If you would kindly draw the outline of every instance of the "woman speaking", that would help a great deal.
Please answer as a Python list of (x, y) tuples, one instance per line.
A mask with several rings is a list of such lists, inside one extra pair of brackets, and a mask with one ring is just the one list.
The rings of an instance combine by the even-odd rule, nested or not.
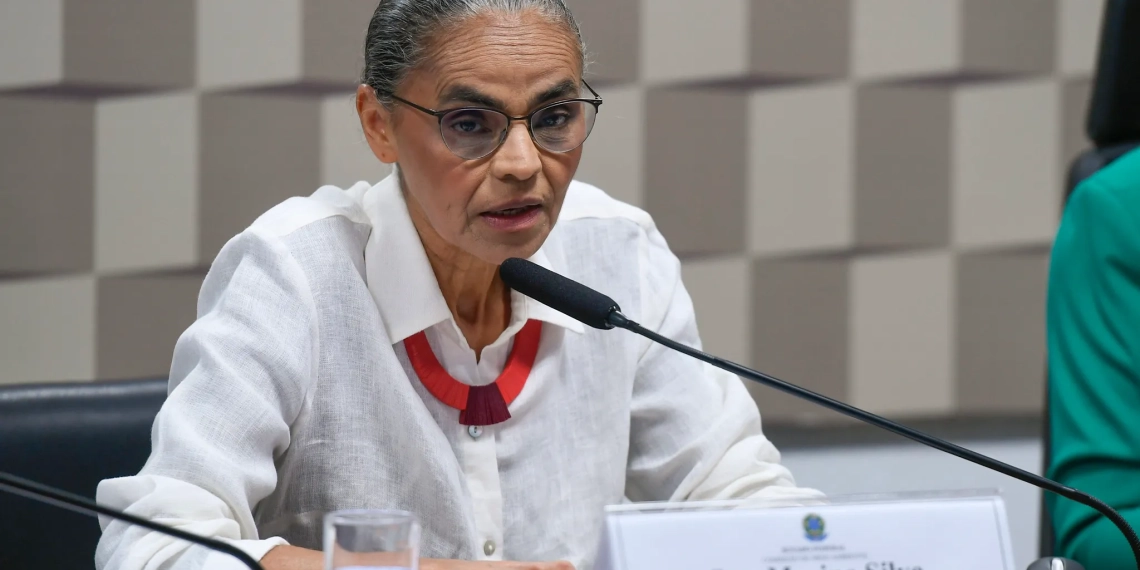
[[(231, 541), (270, 569), (320, 569), (319, 527), (323, 513), (344, 508), (393, 508), (416, 512), (423, 526), (422, 566), (433, 569), (592, 567), (605, 505), (630, 501), (813, 497), (814, 491), (798, 488), (761, 429), (759, 414), (739, 379), (631, 335), (596, 331), (506, 288), (496, 273), (501, 261), (522, 257), (610, 294), (633, 320), (691, 346), (700, 342), (678, 262), (647, 214), (572, 179), (603, 100), (583, 81), (584, 51), (577, 25), (562, 0), (382, 0), (371, 19), (365, 44), (365, 68), (355, 103), (369, 146), (379, 160), (396, 165), (395, 173), (378, 184), (320, 188), (309, 198), (293, 198), (271, 209), (222, 249), (203, 284), (197, 321), (178, 339), (172, 363), (169, 396), (154, 423), (152, 455), (138, 476), (104, 481), (97, 491), (101, 502), (190, 531)], [(223, 560), (146, 530), (106, 520), (96, 566), (116, 570), (220, 567)]]

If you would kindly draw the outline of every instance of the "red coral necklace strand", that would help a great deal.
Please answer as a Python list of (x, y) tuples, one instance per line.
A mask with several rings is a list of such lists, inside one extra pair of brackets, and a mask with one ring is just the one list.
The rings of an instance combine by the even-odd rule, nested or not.
[(421, 381), (430, 393), (443, 403), (460, 411), (458, 423), (471, 426), (483, 426), (501, 423), (511, 417), (508, 408), (522, 390), (532, 369), (537, 353), (541, 336), (542, 322), (529, 319), (516, 336), (506, 366), (495, 382), (484, 386), (469, 386), (454, 379), (442, 366), (432, 351), (425, 333), (421, 331), (407, 338), (403, 343), (413, 368)]

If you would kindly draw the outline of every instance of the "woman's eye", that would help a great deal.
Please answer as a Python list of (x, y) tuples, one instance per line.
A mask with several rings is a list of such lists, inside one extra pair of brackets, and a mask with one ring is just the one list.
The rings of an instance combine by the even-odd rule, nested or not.
[(460, 134), (479, 134), (488, 132), (487, 122), (486, 117), (479, 113), (466, 113), (453, 117), (449, 117), (446, 124), (449, 129)]
[(454, 123), (453, 128), (461, 132), (470, 133), (476, 132), (481, 128), (477, 122), (468, 120)]
[(552, 114), (544, 117), (541, 123), (542, 127), (555, 127), (564, 125), (569, 120), (569, 116), (563, 112), (558, 114)]
[(548, 129), (559, 128), (564, 127), (574, 119), (573, 113), (569, 112), (565, 109), (559, 109), (543, 114), (539, 119), (536, 126), (539, 128)]

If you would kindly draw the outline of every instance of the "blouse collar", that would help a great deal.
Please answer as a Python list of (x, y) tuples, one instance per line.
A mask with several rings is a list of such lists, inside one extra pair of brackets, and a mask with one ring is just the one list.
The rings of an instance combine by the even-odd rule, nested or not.
[[(411, 218), (399, 184), (397, 174), (393, 173), (366, 192), (363, 205), (373, 229), (365, 249), (366, 276), (368, 288), (379, 309), (389, 339), (396, 344), (416, 333), (452, 318)], [(564, 314), (511, 290), (512, 317), (504, 336), (514, 335), (528, 319), (538, 320), (578, 333), (584, 333), (583, 324)], [(558, 272), (541, 247), (529, 260), (542, 267)]]

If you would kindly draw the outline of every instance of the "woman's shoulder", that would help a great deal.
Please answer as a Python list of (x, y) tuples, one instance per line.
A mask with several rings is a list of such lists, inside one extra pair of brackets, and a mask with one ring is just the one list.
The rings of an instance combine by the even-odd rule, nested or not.
[(324, 185), (309, 196), (289, 198), (271, 208), (260, 216), (248, 227), (226, 243), (212, 265), (214, 270), (242, 263), (259, 263), (273, 265), (299, 265), (304, 272), (316, 275), (327, 275), (328, 264), (337, 264), (357, 268), (361, 265), (364, 248), (371, 230), (371, 224), (362, 205), (366, 192), (373, 187), (365, 181), (346, 188)]
[(614, 198), (596, 186), (574, 180), (569, 189), (555, 229), (551, 236), (554, 245), (551, 249), (558, 249), (589, 256), (596, 263), (615, 263), (624, 267), (634, 263), (642, 267), (663, 267), (670, 268), (676, 265), (676, 258), (650, 215), (643, 209)]
[[(1093, 175), (1077, 186), (1067, 203), (1057, 240), (1062, 251), (1067, 243), (1095, 243), (1098, 249), (1119, 248), (1134, 252), (1140, 252), (1140, 238), (1135, 230), (1140, 224), (1140, 148), (1123, 156)], [(1135, 262), (1140, 267), (1140, 261)]]
[(616, 223), (630, 223), (640, 227), (645, 232), (657, 231), (650, 215), (642, 209), (613, 197), (600, 188), (591, 184), (574, 180), (569, 187), (559, 218), (559, 223), (570, 225), (576, 222), (594, 220), (606, 220)]
[(271, 208), (256, 219), (249, 228), (259, 234), (282, 238), (310, 225), (332, 218), (342, 220), (347, 223), (367, 225), (369, 223), (363, 205), (364, 196), (373, 186), (367, 182), (361, 181), (347, 188), (342, 188), (330, 185), (321, 186), (312, 195), (291, 197)]

